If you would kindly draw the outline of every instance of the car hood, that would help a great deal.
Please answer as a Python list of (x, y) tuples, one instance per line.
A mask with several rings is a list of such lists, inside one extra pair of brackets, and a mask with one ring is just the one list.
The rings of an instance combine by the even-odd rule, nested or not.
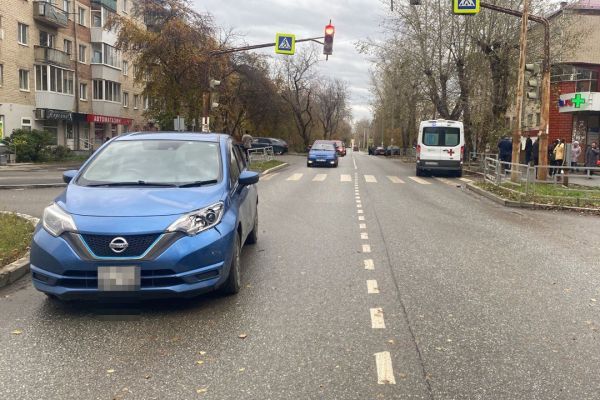
[(312, 150), (309, 152), (309, 156), (313, 156), (317, 157), (322, 156), (328, 156), (332, 157), (335, 156), (335, 151), (327, 150)]
[(222, 199), (224, 191), (221, 184), (195, 188), (176, 188), (122, 187), (115, 188), (97, 187), (87, 187), (70, 184), (66, 189), (55, 201), (70, 214), (85, 216), (110, 217), (143, 217), (177, 215), (196, 210), (215, 203)]

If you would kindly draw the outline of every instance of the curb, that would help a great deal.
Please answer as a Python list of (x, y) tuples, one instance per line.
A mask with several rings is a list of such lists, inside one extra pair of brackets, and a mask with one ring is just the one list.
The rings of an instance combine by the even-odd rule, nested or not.
[(65, 187), (68, 185), (65, 183), (45, 183), (41, 184), (29, 184), (7, 185), (1, 185), (0, 183), (0, 190), (19, 189), (31, 189), (52, 188)]
[[(0, 288), (7, 286), (30, 272), (29, 252), (27, 252), (25, 256), (7, 265), (0, 268)], [(6, 211), (0, 211), (3, 214), (13, 214), (18, 216), (27, 220), (35, 226), (39, 221), (39, 219), (25, 214), (8, 212)]]
[(259, 175), (262, 176), (263, 176), (277, 171), (289, 167), (290, 164), (286, 163), (282, 163), (284, 164), (279, 165), (264, 171)]
[(471, 183), (467, 183), (466, 188), (496, 203), (507, 207), (528, 209), (535, 210), (546, 210), (550, 211), (563, 210), (592, 213), (600, 215), (600, 209), (557, 205), (552, 205), (528, 202), (519, 202), (505, 199), (483, 189), (478, 187)]

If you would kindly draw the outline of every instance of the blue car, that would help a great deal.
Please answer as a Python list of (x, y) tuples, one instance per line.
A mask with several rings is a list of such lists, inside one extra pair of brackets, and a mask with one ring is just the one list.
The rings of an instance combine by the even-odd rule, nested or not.
[(336, 147), (334, 142), (326, 141), (316, 141), (311, 147), (308, 154), (307, 161), (307, 167), (320, 166), (338, 167), (338, 155), (336, 151)]
[(246, 169), (244, 156), (228, 135), (185, 133), (147, 133), (141, 132), (115, 138), (104, 145), (77, 171), (65, 171), (63, 178), (68, 184), (64, 192), (46, 209), (33, 237), (30, 257), (33, 286), (51, 297), (67, 300), (120, 296), (137, 298), (190, 297), (217, 289), (228, 294), (237, 293), (241, 288), (240, 254), (243, 243), (255, 243), (258, 238), (257, 185), (259, 175)]

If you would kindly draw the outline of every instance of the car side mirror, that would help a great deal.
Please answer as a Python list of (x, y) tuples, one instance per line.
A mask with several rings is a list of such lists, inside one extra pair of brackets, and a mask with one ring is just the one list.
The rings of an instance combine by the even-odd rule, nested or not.
[(240, 175), (238, 181), (240, 185), (245, 186), (254, 184), (258, 182), (259, 180), (259, 175), (257, 172), (251, 171), (243, 171)]
[(67, 184), (71, 182), (71, 181), (75, 176), (77, 174), (78, 170), (66, 170), (68, 171), (64, 171), (62, 176), (63, 182), (67, 183)]

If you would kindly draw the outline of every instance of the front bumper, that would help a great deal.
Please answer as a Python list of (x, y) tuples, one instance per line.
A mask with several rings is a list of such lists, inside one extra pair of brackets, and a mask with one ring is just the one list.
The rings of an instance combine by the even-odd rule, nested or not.
[(462, 161), (456, 160), (417, 160), (417, 168), (424, 170), (430, 170), (457, 171), (461, 171), (463, 165)]
[[(234, 241), (235, 229), (224, 231), (225, 225), (220, 223), (216, 229), (211, 229), (194, 236), (181, 235), (173, 240), (168, 246), (158, 251), (151, 251), (143, 258), (120, 258), (102, 259), (83, 253), (67, 236), (55, 237), (39, 226), (34, 235), (31, 250), (31, 269), (33, 284), (39, 290), (66, 300), (112, 297), (130, 297), (141, 299), (172, 297), (190, 297), (214, 290), (223, 284), (228, 275)], [(140, 288), (134, 291), (106, 292), (98, 290), (98, 269), (102, 266), (140, 266)]]
[(310, 159), (310, 157), (307, 161), (308, 164), (314, 166), (334, 166), (336, 163), (336, 159)]

